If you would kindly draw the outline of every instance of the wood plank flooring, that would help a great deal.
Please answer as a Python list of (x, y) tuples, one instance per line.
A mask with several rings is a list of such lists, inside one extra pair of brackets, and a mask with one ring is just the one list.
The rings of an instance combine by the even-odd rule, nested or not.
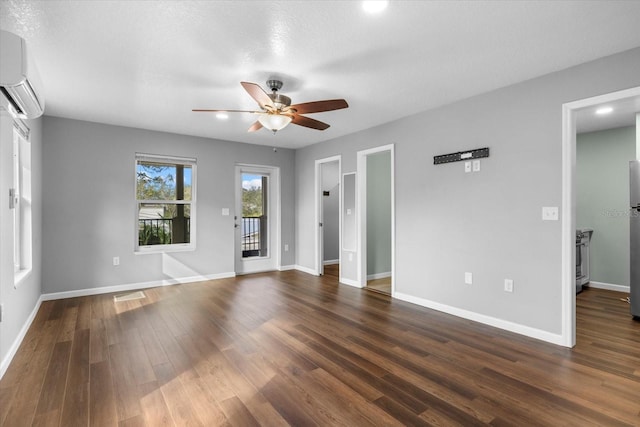
[(367, 289), (375, 292), (379, 292), (387, 295), (391, 295), (391, 279), (390, 277), (387, 278), (367, 280), (366, 290)]
[(628, 303), (619, 300), (624, 294), (592, 289), (578, 294), (578, 346), (566, 349), (395, 300), (383, 295), (338, 284), (334, 273), (317, 278), (294, 270), (144, 290), (147, 298), (115, 303), (112, 294), (44, 302), (0, 385), (0, 424), (4, 426), (172, 426), (176, 425), (233, 426), (393, 425), (596, 426), (640, 426), (640, 322), (630, 319)]

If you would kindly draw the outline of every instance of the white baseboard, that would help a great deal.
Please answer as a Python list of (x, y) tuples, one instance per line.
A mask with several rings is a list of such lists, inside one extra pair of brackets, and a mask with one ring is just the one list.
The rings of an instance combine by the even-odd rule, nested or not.
[(367, 280), (373, 280), (387, 278), (392, 276), (392, 273), (390, 272), (381, 272), (383, 273), (378, 273), (367, 275)]
[(295, 265), (295, 269), (305, 273), (317, 276), (319, 275), (317, 271), (313, 269), (306, 267), (298, 265)]
[(42, 296), (40, 296), (35, 305), (32, 311), (26, 320), (24, 324), (19, 333), (10, 347), (8, 352), (3, 359), (0, 365), (0, 379), (4, 376), (12, 360), (20, 346), (33, 321), (35, 318), (43, 300)]
[(281, 266), (277, 269), (280, 271), (284, 271), (295, 270), (295, 265), (287, 265), (285, 266)]
[(155, 287), (175, 285), (185, 283), (189, 283), (226, 278), (235, 277), (235, 272), (230, 272), (226, 273), (222, 273), (171, 279), (167, 279), (156, 281), (143, 282), (120, 285), (102, 287), (52, 293), (42, 294), (40, 298), (44, 301), (94, 295), (143, 289)]
[(413, 296), (396, 292), (394, 298), (446, 313), (477, 322), (512, 332), (558, 345), (567, 347), (562, 334), (556, 334), (507, 321), (489, 316), (454, 307)]
[(586, 286), (588, 287), (602, 289), (615, 291), (629, 293), (630, 291), (630, 286), (620, 285), (594, 281), (590, 281)]
[(323, 261), (323, 265), (332, 265), (339, 264), (339, 259), (335, 259), (333, 260), (327, 260)]
[(362, 288), (362, 286), (355, 280), (344, 278), (341, 277), (339, 280), (340, 283), (351, 286), (359, 288)]

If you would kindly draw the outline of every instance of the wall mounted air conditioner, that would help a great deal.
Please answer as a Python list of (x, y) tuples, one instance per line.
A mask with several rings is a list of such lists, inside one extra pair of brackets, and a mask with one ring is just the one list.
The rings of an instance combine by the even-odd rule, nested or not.
[(45, 107), (41, 84), (37, 70), (31, 58), (28, 57), (26, 43), (22, 38), (12, 33), (0, 30), (0, 91), (7, 100), (10, 112), (16, 117), (23, 119), (32, 119), (42, 115)]

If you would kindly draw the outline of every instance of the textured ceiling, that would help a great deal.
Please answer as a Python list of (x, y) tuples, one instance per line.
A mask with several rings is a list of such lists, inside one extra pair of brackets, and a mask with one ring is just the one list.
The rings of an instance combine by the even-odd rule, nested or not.
[[(272, 146), (295, 148), (341, 136), (507, 85), (640, 46), (640, 1), (514, 1), (510, 2), (460, 1), (392, 1), (384, 12), (375, 16), (364, 12), (359, 1), (12, 1), (2, 0), (0, 10), (0, 27), (24, 37), (39, 67), (44, 85), (48, 115)], [(191, 108), (254, 109), (256, 105), (238, 83), (245, 80), (262, 84), (270, 77), (279, 77), (285, 82), (281, 92), (291, 97), (294, 103), (343, 97), (350, 103), (350, 109), (309, 115), (332, 125), (323, 132), (291, 125), (274, 135), (264, 129), (251, 134), (245, 131), (256, 118), (250, 114), (235, 114), (223, 122), (212, 114), (191, 112)]]

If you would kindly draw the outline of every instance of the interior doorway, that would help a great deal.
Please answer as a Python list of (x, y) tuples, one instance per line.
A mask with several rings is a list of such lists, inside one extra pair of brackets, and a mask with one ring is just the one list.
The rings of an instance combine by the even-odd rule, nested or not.
[(640, 110), (640, 87), (634, 88), (581, 100), (563, 104), (562, 180), (563, 184), (562, 195), (562, 344), (568, 347), (573, 347), (576, 343), (576, 192), (576, 142), (579, 120), (584, 120), (586, 114), (593, 113), (599, 106), (616, 106), (624, 108), (633, 118)]
[(249, 165), (237, 165), (235, 182), (236, 192), (236, 205), (234, 221), (235, 233), (235, 274), (244, 274), (277, 270), (279, 263), (279, 169), (273, 167)]
[(341, 168), (341, 156), (335, 156), (315, 161), (316, 214), (316, 271), (319, 276), (325, 274), (325, 268), (334, 276), (339, 277), (341, 253), (341, 190), (340, 186)]
[(378, 292), (390, 295), (394, 295), (395, 285), (394, 275), (395, 267), (395, 205), (394, 182), (394, 147), (392, 144), (358, 152), (358, 209), (359, 227), (358, 248), (359, 266), (358, 279), (360, 286)]

